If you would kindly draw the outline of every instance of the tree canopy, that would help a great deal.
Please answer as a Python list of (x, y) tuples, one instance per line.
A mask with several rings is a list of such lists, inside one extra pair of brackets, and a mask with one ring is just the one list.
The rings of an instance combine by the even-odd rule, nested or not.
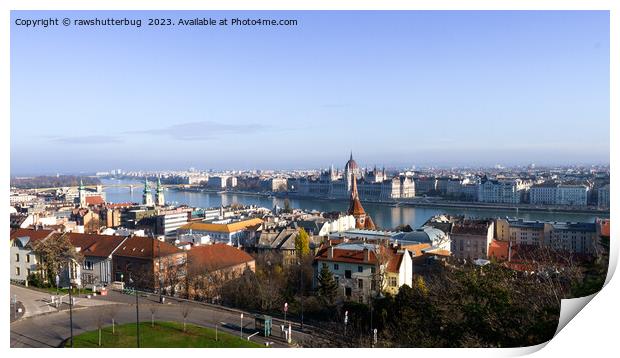
[(301, 228), (300, 227), (299, 233), (295, 239), (295, 249), (298, 256), (299, 258), (307, 256), (310, 252), (309, 241), (309, 236), (305, 229)]
[(79, 263), (83, 262), (83, 256), (79, 253), (76, 250), (70, 242), (67, 236), (63, 234), (64, 235), (55, 235), (45, 240), (38, 242), (34, 247), (34, 253), (39, 259), (39, 266), (49, 282), (54, 282), (56, 275), (60, 273), (62, 269), (68, 265), (71, 261)]

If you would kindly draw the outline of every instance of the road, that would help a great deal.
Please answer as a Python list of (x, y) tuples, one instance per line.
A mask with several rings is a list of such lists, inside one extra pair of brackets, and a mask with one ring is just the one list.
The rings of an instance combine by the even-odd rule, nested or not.
[[(10, 342), (10, 347), (59, 347), (62, 342), (70, 337), (69, 313), (66, 309), (52, 313), (46, 312), (30, 316), (11, 323)], [(115, 322), (122, 324), (135, 322), (136, 316), (135, 296), (124, 295), (112, 291), (108, 297), (100, 296), (92, 299), (93, 303), (97, 301), (101, 303), (84, 307), (76, 307), (73, 312), (73, 334), (77, 335), (81, 333), (97, 329), (97, 322), (100, 318), (104, 320), (106, 326), (111, 325), (112, 312), (115, 311)], [(235, 335), (239, 335), (241, 322), (240, 311), (208, 306), (198, 303), (190, 303), (191, 310), (186, 322), (198, 325), (213, 328), (217, 325), (219, 330)], [(154, 320), (182, 322), (181, 303), (170, 298), (166, 304), (157, 304), (157, 296), (146, 297), (140, 294), (139, 301), (140, 321), (151, 321), (151, 307), (155, 309)], [(271, 337), (254, 336), (251, 340), (263, 344), (268, 341), (275, 347), (289, 347), (281, 336), (280, 323), (277, 319), (273, 321), (273, 333)], [(243, 336), (246, 337), (255, 332), (253, 316), (245, 311), (243, 322)], [(299, 342), (311, 338), (310, 331), (306, 328), (306, 334), (293, 329), (293, 340)]]

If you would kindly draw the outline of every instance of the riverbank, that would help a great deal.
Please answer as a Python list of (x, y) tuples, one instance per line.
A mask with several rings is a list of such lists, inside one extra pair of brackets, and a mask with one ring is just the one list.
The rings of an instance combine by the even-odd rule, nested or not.
[(608, 210), (588, 209), (553, 207), (533, 207), (526, 204), (513, 205), (507, 206), (495, 204), (489, 204), (473, 202), (465, 202), (461, 203), (449, 202), (401, 202), (396, 205), (401, 206), (425, 207), (446, 208), (487, 209), (506, 210), (511, 210), (529, 212), (561, 213), (571, 213), (584, 214), (599, 215), (607, 217), (611, 214)]
[[(528, 204), (507, 205), (473, 202), (459, 202), (436, 200), (425, 198), (415, 198), (408, 200), (392, 200), (388, 201), (374, 200), (362, 200), (363, 203), (370, 203), (376, 205), (391, 207), (410, 207), (458, 209), (499, 210), (506, 211), (541, 213), (550, 213), (586, 214), (596, 216), (609, 217), (610, 213), (609, 210), (602, 210), (594, 208), (581, 208), (549, 206), (547, 207), (535, 206)], [(294, 193), (279, 193), (263, 192), (241, 191), (226, 191), (202, 188), (178, 188), (174, 190), (181, 191), (227, 195), (241, 195), (267, 198), (272, 197), (283, 199), (287, 198), (294, 199), (307, 199), (317, 201), (347, 203), (349, 200), (345, 198), (332, 198), (311, 196)]]

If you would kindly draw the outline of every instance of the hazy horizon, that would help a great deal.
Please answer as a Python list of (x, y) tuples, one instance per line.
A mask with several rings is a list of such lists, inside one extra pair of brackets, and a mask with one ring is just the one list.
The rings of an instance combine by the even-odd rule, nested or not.
[[(294, 171), (317, 170), (323, 170), (328, 169), (331, 165), (322, 165), (324, 166), (308, 167), (272, 168), (268, 167), (258, 168), (215, 168), (192, 166), (184, 168), (179, 167), (175, 168), (133, 168), (129, 167), (121, 168), (101, 168), (91, 171), (48, 171), (11, 173), (11, 177), (45, 176), (66, 175), (93, 175), (98, 172), (109, 172), (113, 170), (121, 169), (124, 172), (146, 172), (187, 171), (191, 168), (197, 171), (211, 171), (215, 172), (232, 171), (251, 171), (255, 170), (268, 171)], [(536, 165), (534, 162), (529, 164), (513, 165), (502, 165), (502, 169), (510, 170), (513, 169), (525, 168), (532, 164), (535, 164), (535, 169), (541, 169), (578, 167), (582, 168), (591, 167), (609, 167), (610, 163), (583, 163), (567, 164), (545, 165)], [(430, 170), (443, 170), (458, 169), (481, 170), (485, 169), (494, 170), (500, 170), (492, 166), (459, 165), (449, 166), (415, 165), (415, 171)], [(384, 166), (386, 170), (407, 169), (411, 169), (413, 166), (400, 166), (396, 165), (392, 166), (377, 165), (375, 166), (381, 170)], [(376, 164), (366, 165), (357, 161), (362, 169), (373, 169)], [(334, 168), (341, 171), (344, 169), (344, 162), (342, 166), (334, 164)]]
[[(535, 164), (541, 166), (592, 164), (610, 165), (609, 113), (609, 12), (603, 11), (173, 11), (11, 11), (11, 175), (96, 172), (119, 168), (126, 170), (243, 169), (343, 168), (351, 150), (360, 166), (415, 167), (485, 167)], [(300, 23), (293, 27), (147, 27), (148, 17), (183, 18), (206, 17), (296, 19)], [(51, 16), (61, 18), (143, 18), (142, 27), (74, 27), (25, 28), (15, 25), (16, 18), (38, 18)]]

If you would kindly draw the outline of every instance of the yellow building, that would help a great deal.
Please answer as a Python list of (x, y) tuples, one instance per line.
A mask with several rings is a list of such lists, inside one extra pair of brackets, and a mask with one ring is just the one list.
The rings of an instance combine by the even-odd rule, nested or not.
[(178, 235), (197, 235), (208, 236), (211, 241), (231, 245), (239, 246), (242, 241), (247, 238), (250, 233), (251, 229), (261, 225), (264, 220), (257, 218), (252, 218), (235, 222), (219, 222), (213, 223), (195, 222), (184, 225), (177, 230)]

